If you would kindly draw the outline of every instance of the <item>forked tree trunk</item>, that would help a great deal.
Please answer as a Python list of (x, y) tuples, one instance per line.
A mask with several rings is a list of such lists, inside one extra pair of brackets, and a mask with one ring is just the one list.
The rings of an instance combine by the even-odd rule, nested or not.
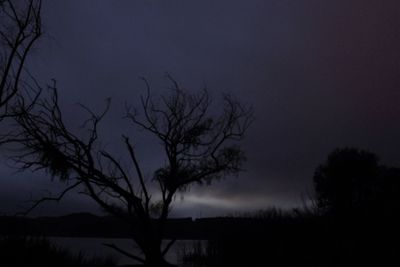
[(177, 266), (166, 261), (163, 255), (162, 250), (162, 239), (159, 234), (159, 229), (153, 225), (147, 225), (141, 230), (142, 236), (139, 238), (137, 237), (136, 241), (139, 246), (144, 254), (145, 260), (144, 266), (149, 267), (172, 267)]
[(170, 267), (177, 266), (166, 261), (160, 250), (160, 247), (156, 247), (155, 245), (155, 247), (148, 249), (145, 250), (145, 266), (148, 267)]

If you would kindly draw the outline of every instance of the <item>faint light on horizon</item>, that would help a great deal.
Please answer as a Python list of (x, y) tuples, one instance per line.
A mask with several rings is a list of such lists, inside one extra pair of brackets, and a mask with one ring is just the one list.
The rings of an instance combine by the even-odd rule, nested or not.
[(198, 206), (206, 206), (210, 207), (214, 209), (229, 210), (235, 210), (239, 211), (246, 210), (254, 210), (266, 208), (270, 207), (270, 205), (274, 202), (270, 199), (261, 197), (249, 197), (251, 196), (243, 197), (239, 197), (223, 198), (210, 195), (193, 195), (187, 195), (182, 198), (182, 200), (175, 202), (175, 205), (188, 207), (191, 206), (193, 207)]
[(225, 216), (245, 214), (276, 208), (284, 210), (291, 210), (294, 208), (300, 208), (305, 205), (300, 200), (296, 201), (292, 199), (278, 198), (273, 196), (259, 195), (252, 195), (246, 194), (238, 196), (239, 195), (214, 195), (209, 193), (201, 194), (191, 193), (191, 194), (183, 194), (179, 200), (179, 194), (172, 206), (172, 217), (179, 216), (204, 217)]

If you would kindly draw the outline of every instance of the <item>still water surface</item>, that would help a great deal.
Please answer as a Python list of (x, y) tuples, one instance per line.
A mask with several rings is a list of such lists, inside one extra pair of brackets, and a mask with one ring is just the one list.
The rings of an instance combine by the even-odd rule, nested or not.
[[(122, 249), (137, 255), (140, 255), (140, 251), (136, 244), (131, 239), (105, 238), (86, 238), (64, 237), (47, 237), (51, 242), (61, 248), (65, 248), (76, 254), (83, 253), (85, 257), (91, 258), (92, 257), (112, 257), (117, 260), (118, 264), (119, 265), (138, 263), (112, 249), (103, 245), (105, 243), (114, 244)], [(167, 260), (172, 263), (179, 264), (179, 259), (184, 248), (190, 249), (194, 243), (200, 241), (194, 240), (177, 240), (166, 256)], [(168, 244), (168, 240), (164, 241), (164, 245)]]

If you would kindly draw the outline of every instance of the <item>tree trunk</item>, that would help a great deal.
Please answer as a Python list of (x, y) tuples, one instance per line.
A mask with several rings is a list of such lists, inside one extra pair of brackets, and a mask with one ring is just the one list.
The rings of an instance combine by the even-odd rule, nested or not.
[(162, 255), (161, 250), (160, 252), (160, 247), (155, 247), (152, 249), (146, 249), (145, 254), (146, 259), (145, 260), (145, 266), (148, 267), (170, 267), (177, 266), (166, 261)]
[(165, 260), (162, 254), (161, 243), (162, 245), (162, 238), (160, 238), (156, 229), (147, 227), (141, 231), (142, 235), (139, 239), (137, 236), (136, 241), (141, 249), (145, 257), (145, 261), (144, 266), (149, 267), (171, 267), (176, 265), (170, 263)]
[(160, 222), (158, 221), (152, 221), (147, 217), (143, 217), (145, 218), (140, 218), (139, 223), (134, 226), (134, 230), (135, 234), (134, 239), (141, 249), (145, 257), (144, 266), (149, 267), (172, 267), (177, 266), (166, 261), (162, 252), (162, 248), (163, 232), (164, 228), (165, 220)]

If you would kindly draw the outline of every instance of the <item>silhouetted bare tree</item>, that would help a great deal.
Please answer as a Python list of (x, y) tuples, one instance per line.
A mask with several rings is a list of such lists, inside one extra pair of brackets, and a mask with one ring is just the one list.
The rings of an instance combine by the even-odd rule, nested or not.
[(25, 68), (26, 60), (34, 44), (41, 35), (41, 0), (21, 0), (17, 1), (7, 0), (1, 0), (0, 3), (0, 120), (6, 116), (10, 102), (22, 88), (31, 87), (22, 78)]
[(161, 96), (158, 102), (153, 101), (147, 81), (147, 94), (141, 98), (141, 115), (135, 110), (127, 108), (125, 117), (129, 122), (157, 138), (160, 142), (166, 158), (165, 165), (156, 170), (151, 180), (146, 179), (134, 146), (128, 136), (122, 136), (127, 155), (135, 174), (131, 175), (129, 168), (109, 152), (101, 148), (98, 142), (99, 135), (98, 126), (108, 109), (109, 103), (103, 113), (97, 115), (85, 108), (91, 115), (85, 124), (90, 134), (85, 138), (75, 135), (66, 125), (63, 120), (62, 112), (59, 108), (57, 90), (53, 86), (50, 98), (43, 98), (28, 107), (19, 106), (16, 121), (20, 128), (3, 141), (17, 144), (23, 152), (15, 158), (22, 169), (45, 170), (69, 185), (59, 196), (44, 198), (36, 202), (33, 208), (45, 200), (59, 200), (69, 191), (79, 186), (83, 186), (83, 192), (94, 200), (107, 212), (120, 218), (132, 226), (133, 238), (141, 249), (145, 258), (134, 255), (111, 244), (109, 246), (149, 266), (169, 266), (163, 257), (174, 242), (161, 249), (165, 225), (173, 199), (178, 191), (183, 191), (195, 183), (206, 183), (240, 171), (245, 157), (243, 152), (236, 143), (242, 139), (252, 120), (252, 110), (242, 105), (230, 96), (225, 96), (223, 100), (222, 113), (216, 116), (210, 109), (211, 101), (206, 90), (194, 95), (182, 90), (176, 81), (169, 77), (173, 87), (168, 95)]

